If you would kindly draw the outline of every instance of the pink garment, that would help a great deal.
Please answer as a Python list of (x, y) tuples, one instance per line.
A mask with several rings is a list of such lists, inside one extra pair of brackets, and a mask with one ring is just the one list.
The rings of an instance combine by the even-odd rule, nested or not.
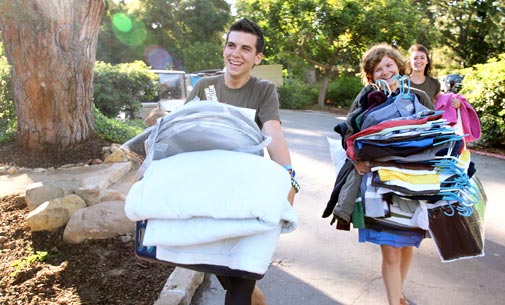
[(445, 93), (439, 95), (436, 100), (435, 106), (436, 110), (444, 110), (443, 117), (453, 125), (457, 124), (457, 109), (451, 106), (452, 98), (456, 98), (461, 101), (461, 105), (460, 109), (462, 128), (463, 126), (463, 132), (466, 136), (465, 137), (465, 142), (469, 142), (474, 141), (479, 139), (481, 134), (481, 127), (479, 117), (474, 109), (462, 95), (454, 93)]

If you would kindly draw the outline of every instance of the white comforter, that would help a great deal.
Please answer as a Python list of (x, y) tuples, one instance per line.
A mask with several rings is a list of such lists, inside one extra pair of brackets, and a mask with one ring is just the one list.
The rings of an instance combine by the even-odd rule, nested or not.
[(144, 238), (144, 246), (157, 246), (158, 259), (185, 264), (213, 264), (261, 274), (265, 272), (275, 249), (280, 232), (290, 232), (296, 228), (297, 214), (286, 199), (291, 187), (289, 175), (285, 169), (269, 159), (252, 154), (220, 150), (183, 153), (153, 162), (146, 171), (142, 180), (134, 184), (127, 197), (125, 207), (126, 215), (133, 221), (149, 219)]

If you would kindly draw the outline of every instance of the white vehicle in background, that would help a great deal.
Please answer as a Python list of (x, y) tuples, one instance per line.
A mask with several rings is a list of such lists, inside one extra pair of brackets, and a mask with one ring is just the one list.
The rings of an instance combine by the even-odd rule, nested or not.
[(151, 72), (156, 73), (159, 77), (160, 87), (161, 87), (158, 101), (146, 102), (140, 103), (143, 105), (136, 116), (143, 119), (148, 115), (150, 111), (156, 108), (159, 108), (168, 112), (172, 112), (183, 106), (190, 91), (191, 87), (191, 83), (187, 81), (185, 71), (169, 70), (151, 70)]
[(156, 73), (159, 77), (160, 87), (161, 87), (158, 101), (146, 102), (141, 103), (142, 107), (137, 114), (138, 118), (143, 119), (154, 109), (159, 108), (168, 112), (172, 112), (183, 106), (189, 94), (196, 83), (202, 76), (215, 75), (223, 72), (222, 70), (214, 69), (204, 70), (191, 73), (185, 73), (184, 71), (172, 70), (150, 70), (151, 72)]

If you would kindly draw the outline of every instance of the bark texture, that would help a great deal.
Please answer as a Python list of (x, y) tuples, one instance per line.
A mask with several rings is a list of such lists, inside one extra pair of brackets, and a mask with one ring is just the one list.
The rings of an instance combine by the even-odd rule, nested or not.
[(92, 105), (93, 89), (93, 71), (95, 63), (96, 47), (100, 23), (104, 10), (104, 0), (0, 0), (0, 26), (6, 55), (13, 68), (12, 78), (14, 99), (18, 118), (17, 141), (27, 150), (62, 149), (84, 140), (93, 135), (95, 130)]

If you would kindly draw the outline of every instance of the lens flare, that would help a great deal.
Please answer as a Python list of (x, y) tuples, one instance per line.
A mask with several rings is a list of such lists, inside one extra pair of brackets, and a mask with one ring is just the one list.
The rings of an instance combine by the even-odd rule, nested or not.
[(118, 13), (113, 16), (112, 21), (113, 27), (113, 31), (118, 40), (127, 45), (132, 46), (138, 46), (143, 44), (146, 39), (147, 35), (147, 31), (143, 23), (131, 18), (125, 14), (121, 13)]
[(112, 18), (112, 23), (117, 30), (124, 33), (131, 31), (133, 26), (132, 24), (132, 20), (126, 14), (122, 13), (116, 13)]
[(154, 69), (172, 69), (172, 56), (164, 49), (160, 46), (156, 45), (151, 45), (146, 47), (144, 51), (144, 57), (145, 61), (148, 65)]

